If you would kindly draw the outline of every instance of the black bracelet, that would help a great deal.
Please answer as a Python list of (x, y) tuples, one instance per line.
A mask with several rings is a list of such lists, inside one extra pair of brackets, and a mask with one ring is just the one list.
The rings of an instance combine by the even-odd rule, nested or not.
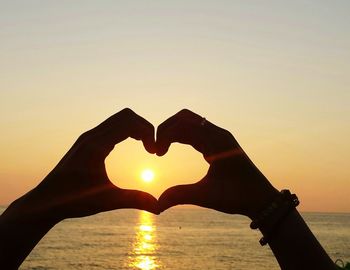
[(299, 205), (299, 200), (295, 194), (291, 194), (289, 190), (282, 190), (280, 193), (272, 203), (258, 215), (258, 217), (251, 222), (250, 227), (252, 229), (258, 229), (262, 232), (264, 236), (260, 239), (259, 243), (263, 246), (267, 244), (271, 235), (277, 228), (281, 222), (295, 207)]

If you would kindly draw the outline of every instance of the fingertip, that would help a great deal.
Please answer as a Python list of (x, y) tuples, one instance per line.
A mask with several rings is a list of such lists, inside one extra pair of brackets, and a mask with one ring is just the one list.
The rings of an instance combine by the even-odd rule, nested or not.
[(156, 144), (154, 133), (154, 129), (152, 125), (149, 130), (144, 134), (142, 140), (144, 147), (148, 153), (155, 154), (157, 149)]
[(157, 215), (161, 214), (160, 213), (158, 202), (158, 200), (150, 194), (144, 192), (140, 192), (140, 195), (138, 205), (139, 203), (138, 207), (139, 209), (147, 211)]
[(164, 212), (165, 211), (171, 207), (171, 204), (168, 202), (162, 202), (164, 203), (159, 203), (159, 209), (160, 213)]
[(168, 152), (170, 145), (165, 145), (161, 143), (157, 142), (156, 145), (156, 155), (159, 156), (163, 156)]
[(200, 205), (202, 202), (202, 193), (198, 184), (199, 183), (194, 183), (196, 184), (177, 185), (169, 188), (165, 191), (161, 195), (158, 200), (159, 204), (160, 211), (164, 211), (169, 208), (177, 205), (190, 204)]
[(146, 140), (148, 141), (143, 141), (144, 148), (145, 148), (147, 152), (151, 154), (155, 154), (157, 152), (157, 148), (155, 143), (153, 139), (153, 141), (151, 140)]
[(165, 151), (161, 151), (157, 150), (156, 153), (156, 155), (160, 157), (165, 155), (166, 152)]
[(160, 212), (158, 204), (158, 200), (155, 197), (148, 193), (141, 191), (135, 190), (123, 189), (122, 192), (122, 199), (118, 202), (122, 201), (122, 207), (118, 207), (121, 208), (132, 208), (147, 211), (155, 214), (159, 214)]
[(159, 215), (161, 212), (158, 206), (153, 208), (141, 209), (141, 210), (149, 212), (156, 215)]
[(156, 215), (160, 215), (161, 211), (162, 212), (159, 208), (158, 206), (157, 209), (155, 211), (151, 212)]
[(159, 203), (158, 205), (158, 200), (151, 195), (147, 193), (146, 192), (145, 202), (145, 206), (143, 210), (145, 210), (152, 213), (156, 215), (158, 215), (160, 214)]
[(162, 193), (158, 200), (158, 203), (159, 209), (162, 213), (163, 212), (168, 209), (177, 204), (174, 200), (173, 195), (175, 189), (174, 188), (173, 186)]

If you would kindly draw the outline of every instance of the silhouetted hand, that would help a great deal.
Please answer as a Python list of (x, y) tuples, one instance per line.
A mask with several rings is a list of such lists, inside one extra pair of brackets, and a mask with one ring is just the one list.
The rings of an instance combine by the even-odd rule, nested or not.
[(202, 153), (205, 159), (210, 165), (209, 171), (206, 176), (198, 182), (193, 184), (175, 186), (168, 189), (163, 193), (159, 199), (160, 210), (163, 211), (170, 207), (180, 204), (192, 204), (232, 214), (242, 214), (252, 218), (269, 203), (271, 202), (278, 193), (269, 182), (255, 166), (248, 157), (231, 134), (226, 130), (222, 129), (207, 121), (200, 116), (188, 110), (182, 110), (161, 124), (157, 130), (157, 155), (161, 156), (165, 154), (172, 143), (177, 142), (191, 145), (198, 151)]
[[(34, 189), (11, 204), (0, 217), (0, 269), (17, 269), (33, 248), (48, 231), (63, 219), (71, 217), (80, 217), (119, 208), (135, 208), (157, 213), (177, 204), (193, 204), (233, 214), (242, 214), (254, 219), (258, 213), (270, 203), (278, 193), (250, 160), (229, 132), (214, 125), (188, 110), (183, 110), (160, 125), (157, 132), (157, 144), (154, 140), (154, 129), (152, 125), (129, 109), (124, 109), (93, 129), (83, 134), (48, 176)], [(142, 191), (120, 189), (111, 183), (106, 173), (104, 161), (115, 145), (129, 137), (142, 141), (147, 151), (164, 156), (172, 142), (189, 144), (202, 153), (210, 165), (207, 175), (195, 184), (175, 186), (165, 191), (158, 200)], [(307, 226), (295, 208), (283, 221), (268, 242), (282, 269), (335, 269), (334, 264)]]
[(56, 218), (63, 219), (73, 217), (79, 217), (91, 215), (99, 212), (123, 208), (135, 208), (149, 211), (154, 213), (158, 213), (157, 201), (154, 197), (147, 193), (134, 190), (121, 189), (112, 184), (107, 175), (105, 167), (104, 160), (113, 149), (114, 145), (130, 137), (142, 141), (146, 150), (151, 153), (155, 153), (154, 131), (154, 127), (144, 119), (136, 114), (131, 109), (125, 109), (111, 117), (93, 129), (81, 135), (69, 151), (47, 177), (33, 190), (26, 195), (28, 198), (26, 208), (30, 211), (37, 211), (43, 213), (52, 214)]
[(104, 161), (107, 156), (113, 149), (114, 145), (130, 137), (142, 141), (147, 151), (155, 154), (154, 127), (148, 122), (129, 109), (125, 109), (111, 117), (93, 129), (81, 135), (77, 141), (59, 163), (39, 185), (29, 192), (12, 203), (0, 217), (0, 269), (17, 269), (30, 252), (45, 234), (60, 221), (67, 218), (86, 216), (109, 210), (124, 208), (133, 208), (145, 210), (155, 213), (159, 213), (157, 200), (149, 194), (141, 191), (121, 189), (111, 183), (106, 172)]

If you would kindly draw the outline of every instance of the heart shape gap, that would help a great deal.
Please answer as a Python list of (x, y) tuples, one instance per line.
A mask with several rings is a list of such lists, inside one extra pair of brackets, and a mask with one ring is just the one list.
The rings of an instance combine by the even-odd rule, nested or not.
[[(193, 149), (191, 146), (179, 144), (172, 144), (169, 150), (164, 156), (160, 157), (148, 153), (144, 148), (141, 142), (130, 139), (129, 139), (115, 146), (114, 150), (110, 154), (105, 160), (107, 174), (112, 183), (121, 188), (131, 189), (135, 189), (147, 192), (158, 198), (166, 189), (175, 185), (195, 183), (204, 177), (208, 170), (209, 166), (203, 158), (202, 154)], [(141, 175), (145, 169), (150, 169), (155, 173), (153, 181), (147, 182), (142, 180)]]

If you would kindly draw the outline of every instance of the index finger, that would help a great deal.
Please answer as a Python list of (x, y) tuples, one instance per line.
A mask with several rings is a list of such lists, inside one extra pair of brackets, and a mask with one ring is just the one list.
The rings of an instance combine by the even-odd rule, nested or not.
[(155, 131), (153, 125), (130, 109), (126, 108), (112, 116), (88, 132), (85, 139), (86, 144), (101, 151), (104, 157), (108, 155), (115, 145), (130, 137), (142, 141), (146, 150), (151, 153), (155, 153)]
[(191, 145), (198, 151), (203, 153), (203, 142), (200, 141), (200, 134), (198, 134), (200, 123), (202, 117), (188, 110), (184, 109), (179, 112), (168, 119), (158, 126), (157, 131), (156, 139), (157, 151), (157, 155), (161, 156), (166, 153), (171, 143), (176, 142), (187, 144)]
[(203, 154), (206, 158), (211, 156), (234, 148), (236, 143), (232, 135), (227, 131), (209, 122), (199, 115), (192, 112), (186, 109), (184, 109), (168, 119), (159, 126), (157, 130), (157, 138), (156, 142), (157, 148), (157, 155), (161, 156), (165, 154), (172, 143), (177, 142), (190, 145)]

